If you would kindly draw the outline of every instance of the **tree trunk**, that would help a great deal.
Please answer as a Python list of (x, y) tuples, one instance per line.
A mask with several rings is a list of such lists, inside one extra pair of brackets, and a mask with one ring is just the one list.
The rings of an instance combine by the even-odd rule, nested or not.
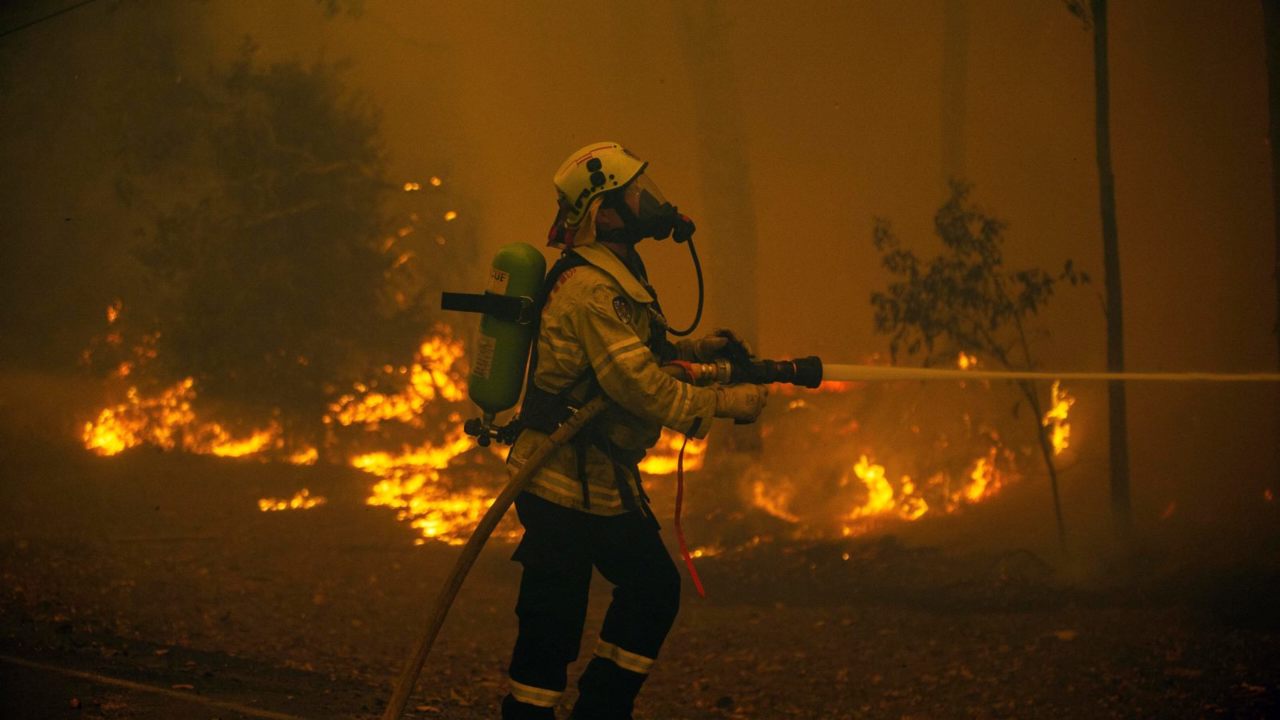
[[(718, 0), (678, 2), (683, 32), (682, 44), (693, 92), (697, 139), (697, 168), (702, 182), (704, 207), (691, 214), (699, 221), (700, 239), (707, 238), (706, 251), (702, 255), (706, 272), (708, 316), (719, 326), (727, 326), (759, 350), (757, 296), (757, 229), (750, 182), (750, 168), (741, 118), (736, 72), (722, 33), (729, 23)], [(721, 436), (732, 449), (754, 452), (760, 449), (759, 425), (736, 426)]]
[[(1277, 363), (1280, 367), (1280, 0), (1261, 0), (1263, 13), (1268, 85), (1268, 101), (1269, 123), (1268, 141), (1271, 157), (1274, 230), (1276, 240), (1275, 267), (1277, 315), (1273, 331), (1276, 335), (1278, 352)], [(1280, 439), (1274, 446), (1275, 460), (1274, 467), (1280, 468)], [(1276, 402), (1277, 412), (1280, 413), (1280, 402)], [(1280, 388), (1276, 392), (1280, 400)]]
[[(1109, 371), (1120, 372), (1124, 367), (1121, 281), (1114, 183), (1110, 150), (1107, 0), (1092, 0), (1094, 40), (1096, 116), (1096, 143), (1105, 272), (1107, 329), (1107, 362)], [(1127, 433), (1125, 385), (1119, 381), (1111, 381), (1108, 385), (1111, 492), (1113, 518), (1118, 536), (1125, 542), (1130, 539), (1132, 527)]]
[(718, 0), (704, 0), (700, 2), (681, 3), (685, 33), (683, 46), (694, 96), (697, 144), (697, 167), (703, 188), (704, 206), (695, 217), (700, 220), (700, 236), (708, 239), (704, 260), (707, 273), (709, 311), (713, 318), (731, 319), (734, 331), (752, 343), (757, 341), (757, 294), (756, 259), (757, 231), (750, 182), (750, 167), (740, 120), (741, 116), (735, 70), (723, 37), (723, 30), (728, 22)]
[(945, 191), (953, 180), (963, 180), (966, 176), (965, 160), (966, 156), (965, 134), (968, 45), (968, 0), (946, 0), (944, 6), (944, 24), (942, 74), (941, 142), (943, 185)]
[(1277, 348), (1280, 353), (1280, 0), (1262, 0), (1268, 78), (1269, 144), (1271, 157), (1274, 230), (1276, 237), (1275, 277), (1277, 285), (1276, 299), (1277, 315), (1276, 324), (1273, 330), (1277, 337)]
[(1062, 510), (1056, 466), (1053, 459), (1053, 450), (1045, 429), (1044, 418), (1044, 412), (1039, 402), (1035, 384), (1030, 381), (1020, 381), (1019, 386), (1028, 401), (1034, 415), (1033, 420), (1037, 427), (1037, 439), (1049, 478), (1053, 506), (1060, 547), (1065, 556), (1068, 551), (1065, 524)]

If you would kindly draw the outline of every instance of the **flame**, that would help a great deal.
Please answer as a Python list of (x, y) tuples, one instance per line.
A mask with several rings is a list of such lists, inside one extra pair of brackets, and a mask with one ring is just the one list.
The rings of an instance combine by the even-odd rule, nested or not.
[(100, 455), (113, 455), (145, 443), (165, 449), (175, 449), (181, 429), (191, 426), (196, 419), (190, 405), (195, 396), (192, 378), (187, 378), (151, 397), (143, 397), (135, 386), (128, 389), (124, 402), (103, 409), (95, 420), (85, 424), (81, 435), (86, 448)]
[(447, 223), (454, 220), (458, 218), (458, 213), (453, 210), (449, 210), (444, 213), (443, 218)]
[(895, 507), (894, 490), (885, 478), (885, 466), (871, 463), (866, 455), (862, 455), (852, 470), (858, 479), (863, 483), (867, 491), (867, 501), (861, 506), (853, 509), (849, 515), (849, 519), (857, 519), (863, 517), (888, 513)]
[[(388, 508), (417, 532), (417, 544), (430, 540), (462, 544), (496, 495), (496, 489), (465, 481), (467, 468), (490, 458), (489, 453), (468, 454), (475, 442), (460, 429), (461, 411), (450, 404), (466, 400), (464, 345), (441, 325), (421, 342), (410, 365), (384, 365), (367, 382), (357, 383), (330, 404), (322, 419), (329, 429), (327, 442), (321, 448), (287, 441), (275, 420), (243, 434), (198, 417), (193, 405), (198, 393), (191, 377), (149, 394), (131, 386), (122, 402), (104, 408), (82, 430), (84, 447), (100, 455), (113, 455), (139, 445), (219, 456), (283, 460), (296, 465), (313, 465), (321, 458), (342, 458), (345, 463), (372, 476), (365, 503)], [(882, 520), (914, 521), (932, 514), (950, 513), (993, 496), (1018, 475), (1012, 468), (1013, 454), (993, 439), (991, 447), (956, 470), (931, 473), (922, 483), (902, 472), (890, 472), (893, 462), (878, 462), (871, 451), (862, 452), (839, 473), (840, 505), (833, 515), (828, 503), (821, 508), (827, 523), (836, 518), (835, 529), (846, 535), (861, 534)], [(813, 506), (807, 487), (788, 477), (757, 477), (749, 483), (749, 504), (787, 523), (805, 528), (812, 519), (797, 502), (798, 490), (806, 487), (804, 501)], [(684, 435), (665, 430), (639, 467), (647, 475), (665, 475), (675, 472)], [(1051, 392), (1052, 405), (1042, 420), (1051, 429), (1056, 452), (1069, 441), (1068, 412), (1076, 400), (1055, 382)], [(258, 505), (262, 512), (316, 507), (326, 501), (304, 489), (291, 498), (262, 498)], [(685, 469), (695, 472), (705, 466), (707, 441), (690, 439), (685, 449)], [(392, 426), (406, 428), (427, 440), (389, 448), (386, 444)], [(834, 428), (835, 437), (859, 432), (859, 420), (844, 416)], [(796, 397), (789, 402), (792, 410), (821, 407), (819, 399)], [(335, 445), (352, 438), (356, 430), (361, 448), (344, 451)], [(977, 357), (961, 354), (956, 361), (960, 367), (976, 367)], [(694, 550), (697, 556), (714, 555), (724, 548), (712, 545)], [(861, 384), (823, 387), (823, 391), (841, 393)], [(154, 357), (153, 337), (147, 350), (137, 358)], [(122, 377), (134, 370), (120, 367), (115, 374)], [(446, 420), (450, 431), (440, 434)]]
[(1269, 503), (1274, 501), (1274, 495), (1273, 491), (1269, 488), (1264, 489), (1263, 495), (1264, 501)]
[(308, 489), (303, 488), (290, 499), (272, 498), (263, 498), (258, 500), (258, 507), (261, 512), (310, 509), (327, 503), (323, 496), (311, 496)]
[(955, 494), (952, 499), (957, 504), (962, 502), (975, 503), (998, 492), (1001, 487), (1000, 479), (997, 473), (995, 462), (996, 458), (996, 449), (992, 448), (989, 456), (976, 459), (969, 474), (970, 483)]
[[(279, 429), (278, 425), (273, 424), (264, 429), (256, 430), (247, 438), (237, 439), (232, 437), (216, 423), (211, 423), (206, 431), (214, 437), (207, 443), (207, 453), (220, 457), (240, 457), (256, 454), (268, 448), (273, 446), (279, 435)], [(202, 448), (199, 452), (205, 452)]]
[(108, 325), (114, 324), (119, 317), (123, 307), (123, 301), (119, 299), (115, 299), (106, 309), (106, 316)]
[(343, 395), (331, 405), (323, 422), (344, 426), (361, 425), (376, 427), (380, 422), (395, 421), (421, 428), (423, 412), (429, 403), (438, 399), (450, 402), (459, 402), (466, 397), (465, 383), (458, 365), (463, 355), (463, 343), (444, 332), (431, 336), (422, 342), (411, 366), (395, 368), (389, 365), (382, 368), (384, 375), (409, 375), (409, 381), (400, 392), (393, 394), (372, 392), (364, 384), (356, 384), (355, 393)]
[[(845, 536), (864, 533), (876, 522), (887, 519), (914, 521), (929, 515), (957, 512), (965, 506), (983, 502), (998, 494), (1003, 488), (1020, 477), (1015, 468), (1013, 453), (1002, 445), (992, 431), (991, 444), (965, 466), (963, 473), (945, 471), (933, 472), (921, 485), (908, 474), (894, 475), (869, 452), (861, 453), (839, 481), (840, 488), (852, 488), (852, 492), (843, 495), (845, 504), (838, 512), (839, 528)], [(1056, 381), (1051, 388), (1051, 404), (1041, 421), (1049, 428), (1055, 454), (1059, 454), (1069, 446), (1070, 432), (1069, 413), (1076, 399)], [(759, 509), (792, 522), (803, 523), (807, 520), (793, 508), (794, 493), (788, 483), (779, 481), (780, 487), (771, 488), (769, 483), (757, 481), (752, 484), (752, 504)], [(980, 361), (975, 355), (960, 352), (956, 361), (958, 367), (965, 370), (977, 367)], [(804, 398), (791, 401), (788, 408), (793, 410), (808, 407)], [(855, 432), (860, 424), (856, 420), (848, 422), (848, 432)], [(912, 435), (920, 435), (920, 427), (911, 426)], [(972, 422), (966, 413), (965, 424)]]
[(441, 474), (453, 459), (471, 449), (475, 442), (458, 427), (442, 445), (424, 444), (415, 448), (403, 448), (400, 453), (374, 452), (353, 456), (349, 461), (351, 465), (381, 478), (373, 487), (366, 501), (368, 505), (389, 507), (397, 510), (397, 518), (408, 522), (426, 538), (442, 540), (450, 544), (462, 544), (494, 498), (488, 490), (474, 487), (453, 493), (442, 480)]
[(200, 422), (192, 408), (196, 395), (193, 378), (187, 378), (149, 397), (142, 395), (136, 387), (128, 388), (124, 402), (102, 409), (95, 420), (85, 423), (82, 433), (83, 446), (99, 455), (108, 456), (145, 444), (167, 450), (179, 449), (199, 454), (210, 454), (222, 457), (241, 457), (256, 454), (266, 449), (278, 447), (280, 443), (280, 427), (274, 422), (264, 428), (255, 430), (246, 437), (236, 437), (217, 422)]
[[(860, 530), (861, 521), (874, 518), (896, 518), (913, 522), (931, 511), (930, 503), (921, 495), (915, 483), (909, 475), (902, 475), (896, 487), (889, 481), (884, 466), (874, 462), (864, 453), (852, 469), (853, 475), (862, 485), (866, 492), (865, 499), (846, 513), (842, 530), (845, 535), (857, 534)], [(928, 486), (945, 485), (945, 478), (941, 473), (930, 479)], [(841, 482), (842, 486), (850, 483), (847, 476)]]
[[(395, 509), (397, 519), (409, 523), (420, 535), (417, 544), (431, 539), (453, 544), (463, 544), (497, 493), (482, 487), (452, 488), (446, 474), (453, 460), (474, 448), (474, 441), (462, 431), (457, 412), (447, 416), (454, 429), (438, 443), (426, 441), (415, 447), (405, 446), (396, 451), (373, 451), (350, 455), (348, 464), (376, 477), (365, 504)], [(384, 422), (395, 422), (414, 428), (424, 428), (431, 404), (463, 402), (467, 395), (462, 341), (453, 338), (447, 326), (437, 326), (434, 333), (421, 343), (413, 363), (407, 367), (383, 366), (383, 376), (407, 376), (408, 381), (400, 392), (392, 394), (379, 393), (362, 384), (332, 404), (324, 422), (375, 430)]]
[(691, 472), (701, 469), (704, 463), (707, 444), (705, 439), (689, 438), (687, 446), (683, 445), (686, 437), (680, 433), (663, 427), (660, 439), (639, 464), (640, 472), (651, 475), (668, 475), (677, 472), (680, 449), (684, 446), (684, 471)]
[[(1016, 468), (1017, 453), (1002, 442), (994, 429), (978, 423), (966, 413), (963, 417), (964, 437), (979, 443), (975, 456), (959, 467), (948, 464), (951, 469), (927, 470), (919, 481), (907, 472), (894, 472), (891, 462), (878, 461), (870, 448), (857, 453), (841, 473), (834, 494), (815, 483), (813, 490), (798, 498), (789, 478), (768, 477), (747, 483), (749, 504), (774, 516), (795, 523), (801, 533), (817, 532), (824, 535), (831, 522), (843, 536), (861, 535), (885, 521), (916, 521), (926, 517), (960, 512), (964, 507), (989, 500), (1021, 477)], [(809, 433), (819, 433), (838, 448), (842, 438), (863, 434), (864, 422), (837, 408), (834, 414), (811, 415)], [(1066, 418), (1074, 399), (1059, 385), (1053, 391), (1054, 405), (1048, 419), (1060, 438), (1070, 437)], [(842, 408), (816, 395), (790, 399), (787, 410), (813, 412), (823, 407)], [(959, 352), (955, 363), (962, 369), (972, 369), (981, 365), (978, 356)], [(944, 452), (955, 443), (940, 435), (926, 454)], [(921, 426), (912, 424), (902, 429), (905, 437), (921, 437)], [(838, 389), (824, 385), (823, 389), (838, 393), (863, 387), (862, 383), (852, 383)], [(897, 448), (889, 457), (920, 457)], [(821, 460), (813, 471), (823, 473)]]
[(1046, 411), (1042, 420), (1042, 426), (1050, 428), (1050, 437), (1055, 457), (1060, 454), (1069, 447), (1070, 435), (1070, 426), (1068, 419), (1070, 409), (1075, 403), (1075, 398), (1060, 386), (1060, 381), (1055, 380), (1051, 387), (1051, 395), (1050, 408)]
[(763, 480), (755, 480), (752, 485), (752, 501), (755, 506), (773, 516), (791, 523), (800, 523), (800, 518), (786, 509), (791, 503), (794, 493), (794, 487), (788, 482), (784, 482), (772, 487), (767, 486)]
[(406, 192), (410, 192), (417, 191), (421, 189), (421, 185), (419, 183), (410, 181), (411, 182), (405, 182), (402, 189)]
[[(192, 406), (197, 397), (194, 379), (188, 378), (150, 395), (130, 386), (123, 402), (102, 409), (95, 419), (83, 425), (82, 442), (87, 449), (106, 457), (140, 445), (225, 457), (278, 457), (297, 466), (317, 463), (321, 449), (311, 446), (295, 446), (286, 456), (282, 429), (274, 420), (244, 436), (234, 435), (221, 424), (201, 420)], [(460, 419), (455, 412), (448, 418), (456, 427), (439, 445), (428, 442), (394, 451), (376, 451), (350, 454), (347, 464), (376, 476), (366, 503), (397, 509), (397, 516), (418, 530), (423, 538), (437, 538), (454, 544), (462, 541), (492, 500), (490, 491), (477, 488), (451, 491), (442, 475), (453, 459), (471, 449), (473, 442), (455, 423)], [(371, 389), (377, 382), (359, 383), (331, 404), (322, 422), (333, 426), (378, 430), (383, 423), (395, 422), (417, 429), (425, 429), (424, 417), (433, 402), (453, 403), (466, 399), (462, 344), (443, 326), (421, 342), (412, 365), (381, 367), (383, 377), (405, 378), (402, 390), (389, 394)], [(291, 499), (265, 498), (259, 501), (261, 510), (306, 509), (325, 502), (304, 490)], [(705, 447), (690, 443), (690, 463), (696, 470)]]
[(923, 498), (916, 495), (916, 487), (909, 476), (904, 475), (900, 483), (901, 495), (899, 502), (899, 516), (908, 521), (914, 521), (928, 512), (929, 508), (928, 504)]
[(317, 462), (319, 455), (317, 448), (309, 446), (305, 446), (291, 454), (287, 459), (290, 464), (299, 465), (312, 465)]

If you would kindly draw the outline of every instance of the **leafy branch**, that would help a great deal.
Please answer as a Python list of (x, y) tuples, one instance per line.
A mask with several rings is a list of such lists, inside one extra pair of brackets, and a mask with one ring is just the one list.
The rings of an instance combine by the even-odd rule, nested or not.
[[(1037, 268), (1014, 270), (1005, 269), (1003, 250), (1005, 224), (970, 202), (970, 185), (953, 180), (950, 197), (934, 216), (935, 233), (944, 247), (939, 255), (925, 259), (903, 246), (886, 220), (877, 219), (872, 240), (885, 268), (894, 278), (885, 290), (871, 293), (876, 331), (890, 336), (890, 351), (895, 364), (900, 353), (919, 358), (927, 367), (960, 351), (995, 360), (1002, 368), (1027, 371), (1035, 367), (1028, 324), (1047, 304), (1063, 281), (1073, 286), (1090, 283), (1090, 278), (1068, 259), (1057, 273)], [(1035, 385), (1029, 381), (1017, 381), (1017, 386), (1033, 412), (1037, 438), (1050, 480), (1060, 540), (1065, 547), (1065, 535), (1052, 448), (1041, 419), (1044, 414)]]

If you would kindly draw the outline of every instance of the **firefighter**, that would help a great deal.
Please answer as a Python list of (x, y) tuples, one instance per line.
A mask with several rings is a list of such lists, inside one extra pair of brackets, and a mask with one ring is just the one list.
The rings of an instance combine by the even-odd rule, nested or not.
[(538, 333), (520, 418), (524, 428), (507, 459), (512, 472), (576, 408), (602, 392), (615, 404), (550, 459), (515, 502), (525, 535), (512, 558), (524, 566), (516, 610), (520, 626), (510, 666), (510, 691), (501, 704), (503, 719), (551, 719), (567, 685), (567, 666), (578, 657), (593, 566), (615, 587), (593, 656), (578, 682), (579, 696), (570, 717), (579, 720), (630, 719), (634, 701), (678, 612), (681, 578), (663, 544), (636, 467), (665, 426), (695, 438), (706, 437), (713, 416), (753, 422), (766, 404), (766, 385), (698, 387), (680, 382), (659, 367), (675, 359), (709, 361), (738, 341), (727, 333), (673, 343), (668, 340), (666, 322), (635, 246), (641, 239), (692, 233), (693, 224), (666, 201), (641, 160), (616, 143), (596, 143), (574, 153), (555, 174), (560, 209), (548, 242), (565, 253), (546, 275)]

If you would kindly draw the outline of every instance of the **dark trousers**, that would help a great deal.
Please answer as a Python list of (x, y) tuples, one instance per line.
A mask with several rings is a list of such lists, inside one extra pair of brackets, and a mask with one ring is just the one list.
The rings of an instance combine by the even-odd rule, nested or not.
[[(580, 695), (574, 718), (626, 718), (647, 672), (636, 672), (638, 658), (655, 659), (679, 609), (680, 576), (659, 536), (657, 522), (639, 510), (618, 516), (598, 516), (560, 506), (526, 492), (516, 498), (517, 513), (526, 533), (513, 557), (524, 566), (516, 610), (519, 620), (519, 631), (510, 668), (511, 679), (520, 684), (558, 692), (567, 687), (567, 665), (578, 658), (593, 566), (615, 587), (599, 639), (623, 652), (625, 669), (607, 658), (595, 657), (579, 683)], [(548, 713), (525, 712), (508, 698), (503, 717), (553, 717)]]

